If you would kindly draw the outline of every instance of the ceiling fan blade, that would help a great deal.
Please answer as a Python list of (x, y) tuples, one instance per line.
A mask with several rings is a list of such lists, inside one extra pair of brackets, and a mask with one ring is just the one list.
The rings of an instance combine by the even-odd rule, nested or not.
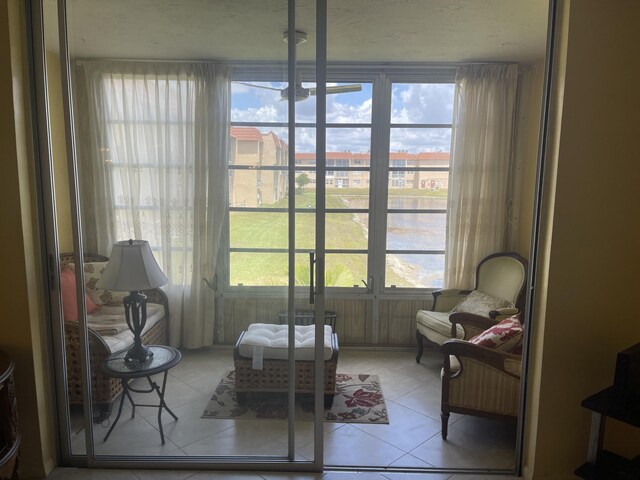
[(282, 92), (282, 89), (254, 84), (245, 82), (233, 81), (232, 83), (240, 84), (252, 87), (265, 89)]
[(326, 88), (328, 94), (354, 92), (358, 92), (362, 90), (362, 84), (353, 84), (351, 85), (330, 86)]
[[(358, 92), (362, 90), (362, 85), (358, 84), (353, 84), (349, 85), (331, 86), (326, 88), (326, 94), (333, 94), (353, 92)], [(309, 88), (309, 95), (316, 95), (316, 88)]]

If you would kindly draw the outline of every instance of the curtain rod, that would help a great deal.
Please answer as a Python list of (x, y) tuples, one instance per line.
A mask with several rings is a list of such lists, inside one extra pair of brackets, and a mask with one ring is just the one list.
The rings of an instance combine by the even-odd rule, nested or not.
[[(406, 69), (419, 69), (423, 68), (436, 69), (449, 69), (462, 66), (477, 65), (488, 65), (513, 64), (524, 65), (517, 62), (500, 62), (496, 61), (476, 62), (355, 62), (338, 61), (334, 62), (327, 62), (327, 65), (336, 68), (368, 69), (392, 68), (397, 70)], [(272, 69), (277, 66), (287, 66), (287, 61), (230, 61), (208, 60), (194, 60), (186, 59), (182, 60), (166, 59), (134, 59), (104, 58), (79, 58), (72, 61), (77, 66), (82, 66), (82, 62), (106, 61), (121, 62), (154, 63), (200, 63), (204, 64), (209, 63), (221, 65), (226, 65), (233, 68), (259, 68)], [(302, 67), (312, 67), (316, 63), (312, 61), (302, 61), (297, 63)]]

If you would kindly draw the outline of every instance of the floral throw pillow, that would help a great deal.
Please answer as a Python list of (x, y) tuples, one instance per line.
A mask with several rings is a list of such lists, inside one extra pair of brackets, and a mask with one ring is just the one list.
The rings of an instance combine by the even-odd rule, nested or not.
[(506, 300), (494, 297), (479, 290), (474, 290), (457, 305), (451, 312), (466, 312), (489, 317), (489, 312), (501, 308), (513, 308), (514, 304)]
[[(95, 303), (99, 305), (104, 305), (116, 303), (122, 303), (124, 298), (130, 293), (128, 292), (118, 292), (101, 289), (96, 287), (97, 282), (101, 278), (103, 273), (107, 266), (107, 262), (84, 262), (84, 277), (85, 287), (88, 294)], [(70, 268), (75, 269), (75, 264), (69, 264)]]
[(512, 316), (491, 327), (480, 334), (471, 338), (468, 342), (488, 348), (507, 352), (516, 353), (517, 347), (522, 345), (523, 328), (517, 316)]

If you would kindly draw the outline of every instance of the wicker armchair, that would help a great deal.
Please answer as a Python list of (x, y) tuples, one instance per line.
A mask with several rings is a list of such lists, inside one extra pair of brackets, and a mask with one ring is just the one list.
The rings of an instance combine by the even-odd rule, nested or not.
[[(512, 303), (516, 308), (499, 308), (487, 313), (494, 323), (519, 312), (524, 307), (527, 261), (515, 252), (492, 254), (483, 259), (478, 265), (476, 271), (475, 290)], [(423, 310), (418, 311), (416, 318), (416, 327), (417, 349), (416, 361), (418, 364), (423, 353), (423, 341), (438, 347), (451, 338), (464, 338), (465, 333), (462, 328), (453, 322), (452, 311), (460, 301), (466, 298), (473, 291), (467, 290), (445, 289), (433, 291), (434, 303), (431, 311)], [(485, 329), (475, 330), (476, 334)], [(470, 323), (469, 328), (473, 328)]]
[[(102, 370), (102, 365), (105, 359), (112, 353), (100, 334), (89, 326), (88, 331), (92, 392), (92, 399), (95, 407), (99, 409), (99, 415), (96, 421), (100, 421), (108, 416), (112, 403), (122, 391), (121, 380), (105, 375)], [(78, 321), (64, 321), (68, 392), (70, 405), (83, 405), (79, 325)], [(164, 306), (164, 318), (151, 327), (142, 337), (142, 341), (146, 344), (157, 344), (162, 345), (166, 343), (166, 330), (169, 317), (168, 300), (166, 295), (160, 288), (143, 292), (148, 298), (148, 303), (155, 303)], [(107, 257), (88, 253), (84, 255), (84, 262), (104, 262), (109, 261)], [(61, 268), (75, 261), (72, 253), (63, 253), (61, 257)]]
[(442, 438), (446, 440), (448, 431), (448, 421), (451, 412), (500, 419), (514, 420), (518, 417), (519, 405), (521, 366), (521, 356), (487, 348), (467, 341), (479, 329), (483, 331), (495, 324), (492, 319), (470, 314), (458, 314), (457, 319), (467, 333), (464, 339), (452, 339), (445, 342), (442, 346), (445, 358), (442, 374), (442, 399), (441, 404)]

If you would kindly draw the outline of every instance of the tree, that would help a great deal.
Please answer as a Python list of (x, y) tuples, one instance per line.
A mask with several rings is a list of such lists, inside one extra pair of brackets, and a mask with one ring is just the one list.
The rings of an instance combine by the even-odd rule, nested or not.
[(302, 173), (296, 177), (296, 182), (298, 185), (301, 191), (303, 190), (305, 185), (309, 184), (309, 179), (307, 175), (304, 173)]

